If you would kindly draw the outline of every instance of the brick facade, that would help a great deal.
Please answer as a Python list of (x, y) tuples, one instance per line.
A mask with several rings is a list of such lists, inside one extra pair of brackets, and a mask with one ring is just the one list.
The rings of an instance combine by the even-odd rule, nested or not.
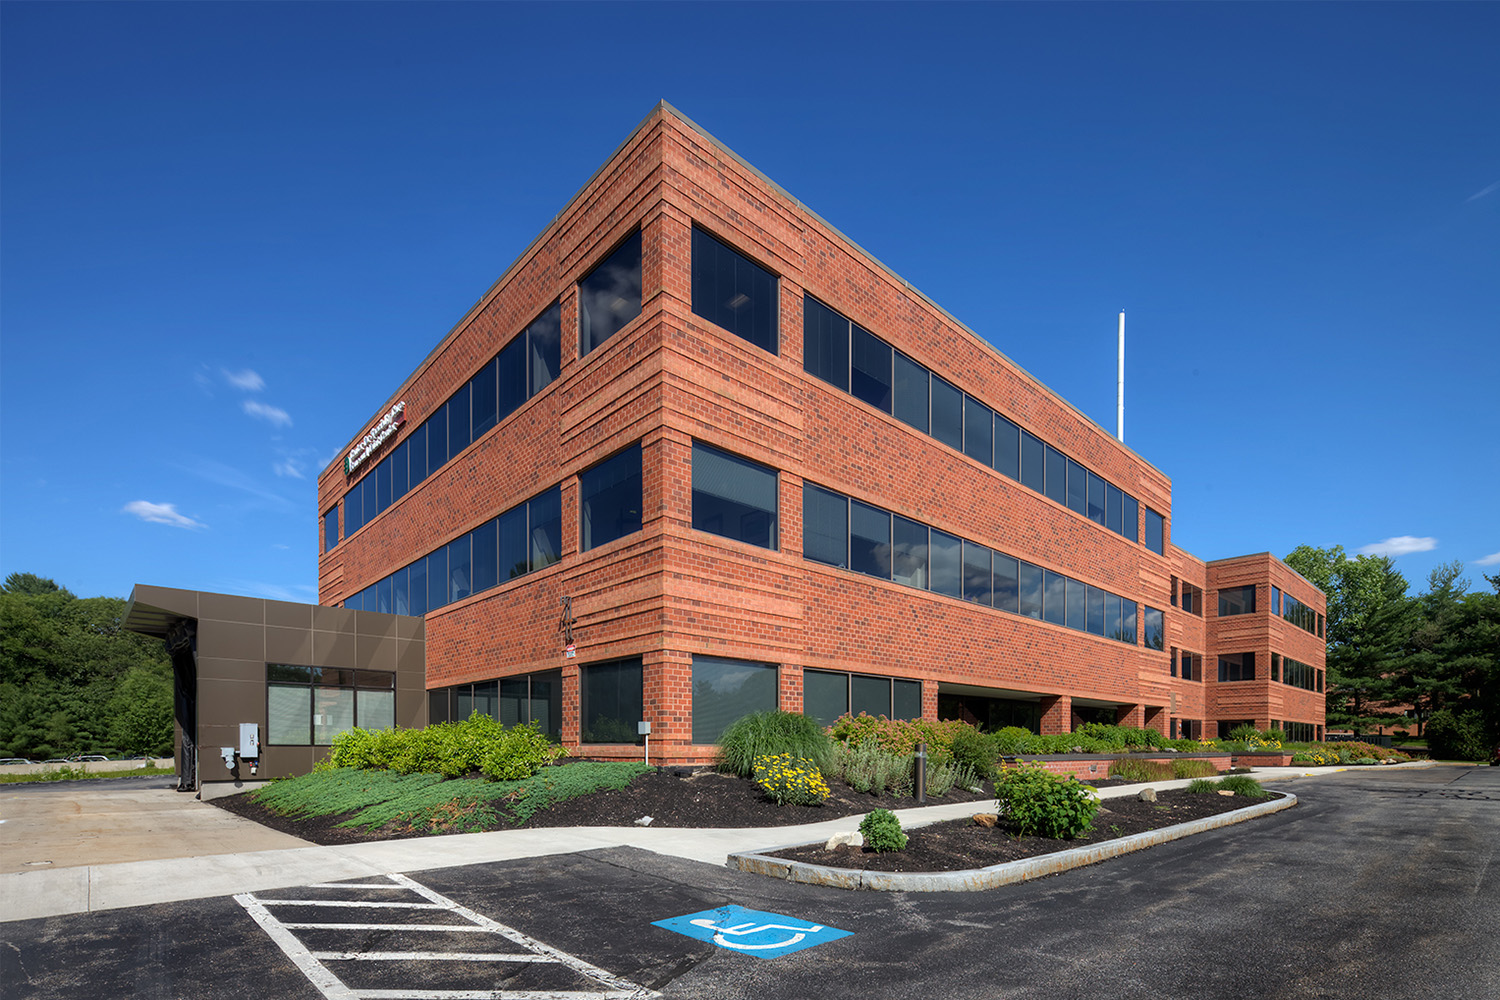
[[(401, 499), (319, 558), (320, 603), (343, 603), (381, 577), (549, 487), (561, 484), (562, 561), (427, 613), (428, 687), (563, 669), (563, 742), (579, 740), (579, 666), (624, 657), (641, 657), (653, 760), (707, 760), (713, 747), (692, 745), (692, 662), (696, 654), (775, 664), (780, 708), (802, 708), (804, 668), (890, 676), (922, 682), (922, 714), (935, 719), (945, 691), (979, 692), (1036, 705), (1042, 732), (1071, 732), (1080, 707), (1166, 732), (1173, 719), (1323, 722), (1322, 696), (1261, 680), (1226, 685), (1170, 677), (1169, 655), (803, 559), (802, 490), (806, 480), (1164, 611), (1168, 645), (1201, 654), (1207, 675), (1217, 646), (1282, 653), (1323, 669), (1322, 641), (1266, 613), (1240, 623), (1181, 613), (1170, 602), (1173, 577), (1202, 588), (1207, 606), (1219, 581), (1276, 585), (1322, 611), (1322, 594), (1269, 555), (1206, 564), (1170, 545), (1171, 484), (1168, 479), (665, 103), (655, 110), (351, 441), (398, 400), (406, 402), (409, 423), (367, 463), (372, 467), (551, 302), (561, 301), (561, 376)], [(803, 293), (812, 295), (1165, 516), (1165, 556), (1159, 556), (803, 371)], [(768, 353), (695, 314), (692, 307), (692, 231), (695, 225), (779, 277), (779, 353)], [(695, 440), (779, 471), (778, 546), (772, 551), (692, 528), (692, 447)], [(582, 359), (578, 357), (578, 281), (637, 227), (642, 241), (641, 314)], [(578, 473), (637, 441), (642, 453), (641, 530), (581, 553)], [(319, 477), (319, 513), (336, 505), (357, 480), (335, 463)], [(571, 596), (577, 657), (564, 660), (559, 625), (563, 595)], [(592, 756), (639, 756), (636, 745), (589, 745)]]

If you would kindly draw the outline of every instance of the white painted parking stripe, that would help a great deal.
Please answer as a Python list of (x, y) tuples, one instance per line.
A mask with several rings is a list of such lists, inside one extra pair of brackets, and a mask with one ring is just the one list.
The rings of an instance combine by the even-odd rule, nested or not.
[(391, 873), (389, 877), (434, 902), (446, 904), (453, 912), (506, 937), (528, 949), (549, 956), (580, 974), (632, 997), (655, 997), (659, 995), (583, 960), (563, 952), (505, 925), (499, 923), (449, 899), (399, 873)]
[(357, 900), (341, 901), (337, 900), (257, 899), (263, 906), (301, 906), (367, 908), (397, 908), (435, 910), (448, 908), (432, 902), (423, 903), (394, 901), (371, 901)]
[(458, 925), (445, 924), (437, 925), (407, 924), (320, 923), (288, 922), (281, 925), (287, 928), (301, 930), (313, 929), (318, 930), (388, 930), (405, 932), (412, 931), (436, 931), (492, 933), (488, 928), (466, 924)]
[(524, 963), (553, 963), (552, 958), (531, 953), (519, 954), (513, 953), (463, 952), (312, 952), (311, 956), (321, 961), (387, 961), (398, 960), (421, 961), (486, 961)]
[(439, 990), (366, 990), (357, 994), (359, 1000), (639, 1000), (660, 995), (643, 989), (626, 991), (589, 992), (585, 991)]
[(341, 882), (314, 883), (307, 888), (332, 889), (392, 889), (405, 891), (405, 887), (392, 883), (363, 883)]
[(359, 1000), (356, 994), (351, 991), (329, 970), (313, 958), (306, 947), (249, 894), (239, 894), (234, 897), (257, 922), (327, 1000)]

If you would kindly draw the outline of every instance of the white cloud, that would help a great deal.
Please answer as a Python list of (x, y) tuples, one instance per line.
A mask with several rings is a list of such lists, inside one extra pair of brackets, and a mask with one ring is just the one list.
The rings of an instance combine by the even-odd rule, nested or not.
[(263, 379), (255, 370), (246, 369), (239, 372), (232, 372), (223, 368), (222, 373), (225, 379), (233, 386), (244, 391), (255, 392), (263, 390), (266, 386)]
[(1466, 203), (1472, 202), (1491, 194), (1500, 189), (1500, 180), (1492, 183), (1466, 199)]
[(304, 480), (306, 478), (295, 459), (288, 459), (273, 464), (273, 470), (277, 476), (293, 478), (300, 480)]
[(292, 419), (286, 411), (279, 408), (260, 403), (253, 400), (245, 400), (242, 405), (243, 411), (250, 416), (267, 421), (277, 427), (288, 426), (292, 425)]
[(291, 584), (287, 585), (257, 581), (239, 580), (227, 581), (225, 592), (252, 595), (282, 601), (300, 603), (314, 603), (317, 597), (317, 587), (303, 584)]
[(1475, 563), (1481, 566), (1488, 566), (1500, 564), (1500, 551), (1476, 560)]
[(171, 526), (189, 529), (203, 528), (205, 525), (176, 511), (174, 503), (158, 504), (143, 500), (129, 502), (122, 508), (122, 512), (128, 513), (148, 522), (165, 524)]
[(1377, 543), (1364, 546), (1356, 550), (1358, 554), (1395, 557), (1412, 553), (1430, 551), (1437, 547), (1437, 539), (1430, 537), (1396, 536)]

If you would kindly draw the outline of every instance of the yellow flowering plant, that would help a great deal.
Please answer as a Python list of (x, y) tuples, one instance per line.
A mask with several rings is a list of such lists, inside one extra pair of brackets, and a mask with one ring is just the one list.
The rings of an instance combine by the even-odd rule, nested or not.
[(823, 804), (830, 795), (830, 789), (817, 767), (809, 759), (786, 753), (771, 755), (761, 755), (753, 758), (754, 779), (770, 799), (780, 805), (799, 805), (818, 806)]

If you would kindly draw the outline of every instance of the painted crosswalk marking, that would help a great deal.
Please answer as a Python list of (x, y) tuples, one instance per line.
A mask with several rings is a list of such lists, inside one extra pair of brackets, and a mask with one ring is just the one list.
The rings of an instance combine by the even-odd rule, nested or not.
[[(307, 888), (336, 891), (387, 890), (404, 894), (407, 898), (391, 900), (259, 897), (248, 892), (234, 897), (327, 1000), (646, 1000), (660, 995), (484, 916), (403, 875), (395, 873), (384, 876), (388, 881), (352, 883), (317, 883)], [(418, 986), (374, 989), (351, 986), (347, 981), (355, 969), (371, 962), (513, 963), (532, 966), (555, 965), (571, 971), (590, 985), (590, 989), (507, 989), (479, 988), (429, 989)], [(444, 950), (402, 951), (385, 949), (329, 948), (326, 941), (318, 951), (309, 947), (297, 933), (303, 931), (336, 932), (436, 932), (493, 935), (520, 948), (499, 952)], [(344, 908), (374, 917), (381, 910), (390, 911), (393, 918), (416, 909), (445, 914), (454, 922), (425, 924), (369, 922), (356, 923), (283, 921), (272, 911), (284, 907)]]

